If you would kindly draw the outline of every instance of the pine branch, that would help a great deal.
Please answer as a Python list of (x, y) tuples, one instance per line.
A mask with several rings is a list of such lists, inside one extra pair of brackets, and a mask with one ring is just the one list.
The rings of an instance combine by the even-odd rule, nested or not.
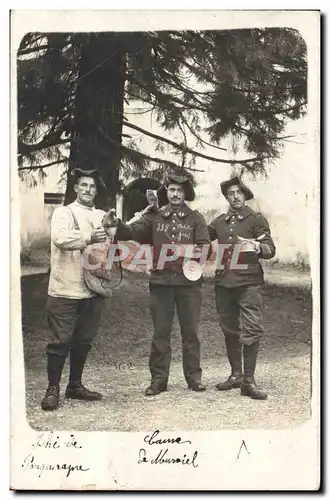
[(285, 142), (296, 144), (303, 145), (307, 143), (291, 140), (290, 141), (288, 137), (293, 137), (295, 136), (288, 136), (286, 137), (284, 137), (278, 138)]
[[(185, 128), (184, 124), (181, 124), (179, 121), (178, 125), (182, 134), (184, 142), (184, 147), (187, 148), (188, 144)], [(186, 161), (186, 153), (184, 152), (183, 151), (182, 156), (181, 168), (184, 168)]]
[(18, 49), (17, 52), (17, 57), (18, 57), (40, 51), (45, 49), (45, 50), (49, 49), (49, 45), (47, 44), (43, 44), (45, 45), (42, 45), (27, 49)]
[(42, 137), (47, 138), (45, 137), (50, 137), (53, 133), (56, 134), (56, 137), (60, 137), (64, 131), (63, 129), (63, 125), (62, 123), (62, 128), (56, 131), (56, 126), (64, 119), (69, 115), (69, 112), (64, 112), (61, 114), (56, 118), (54, 116), (54, 120), (52, 124), (46, 131), (42, 132), (39, 136), (35, 138), (35, 142), (36, 141)]
[[(173, 77), (169, 80), (165, 79), (164, 73), (167, 74), (167, 72), (163, 72), (162, 82), (164, 82), (168, 85), (189, 97), (194, 100), (196, 104), (192, 104), (190, 100), (189, 104), (185, 103), (184, 102), (185, 107), (190, 107), (188, 108), (194, 107), (198, 110), (197, 105), (199, 105), (201, 109), (202, 108), (206, 109), (205, 104), (206, 103), (207, 104), (206, 98), (205, 100), (204, 98), (204, 102), (199, 100), (196, 96), (196, 92), (195, 92), (182, 82), (177, 79), (179, 78), (173, 78)], [(178, 81), (177, 85), (174, 83)]]
[(36, 144), (26, 144), (19, 139), (18, 140), (18, 156), (27, 156), (32, 153), (51, 147), (56, 146), (70, 142), (70, 138), (66, 139), (60, 139), (57, 137), (53, 137), (51, 138), (47, 137), (40, 142)]
[[(227, 151), (227, 149), (225, 148), (220, 147), (210, 143), (201, 138), (197, 133), (189, 124), (185, 117), (184, 117), (182, 113), (180, 113), (181, 119), (195, 138), (199, 141), (209, 146), (222, 151)], [(151, 100), (146, 99), (141, 96), (136, 95), (129, 91), (126, 92), (132, 96), (145, 102), (154, 106), (149, 110), (145, 112), (151, 112), (156, 106), (156, 101), (152, 102)], [(187, 109), (191, 107), (186, 105)], [(133, 114), (139, 114), (137, 113), (130, 113)]]
[(38, 165), (23, 167), (18, 168), (19, 171), (26, 170), (31, 170), (42, 169), (47, 168), (51, 166), (63, 163), (65, 163), (69, 160), (65, 159), (60, 160), (54, 161), (44, 165)]
[(76, 78), (75, 83), (79, 82), (83, 79), (88, 76), (95, 71), (100, 67), (106, 63), (112, 56), (112, 54), (111, 54), (105, 58), (99, 63), (84, 74), (80, 75)]
[(299, 104), (297, 104), (290, 106), (290, 107), (278, 110), (269, 110), (271, 111), (266, 110), (262, 111), (257, 111), (261, 114), (268, 114), (268, 113), (276, 115), (277, 114), (283, 114), (294, 110), (307, 105), (307, 100)]
[[(178, 165), (168, 160), (156, 157), (152, 157), (146, 154), (123, 145), (124, 144), (120, 144), (108, 136), (100, 126), (98, 126), (98, 129), (101, 134), (107, 141), (131, 155), (135, 155), (146, 160), (166, 165), (172, 168), (177, 169)], [(185, 167), (186, 171), (187, 170), (204, 173), (204, 170), (194, 169), (189, 167)]]
[[(196, 96), (197, 92), (193, 89), (192, 89), (181, 81), (180, 78), (179, 78), (172, 74), (169, 74), (167, 70), (165, 68), (161, 68), (160, 71), (163, 75), (162, 80), (163, 81), (180, 92), (187, 94), (191, 94), (190, 95), (197, 103), (203, 107), (204, 107), (204, 102), (201, 102)], [(164, 76), (167, 75), (171, 79), (169, 80)]]
[(156, 102), (151, 102), (151, 100), (149, 100), (143, 97), (136, 94), (135, 94), (129, 90), (125, 90), (126, 93), (130, 96), (138, 100), (140, 100), (148, 104), (150, 104), (154, 107), (153, 108), (156, 106)]
[(197, 133), (191, 126), (183, 115), (181, 115), (181, 118), (189, 130), (192, 135), (199, 141), (209, 146), (222, 151), (227, 151), (227, 149), (225, 148), (220, 147), (210, 143), (201, 138)]
[[(53, 50), (53, 46), (52, 48), (48, 43), (46, 44), (41, 45), (37, 45), (34, 47), (26, 48), (17, 50), (17, 55), (18, 57), (40, 51), (41, 50), (46, 50), (50, 49)], [(63, 50), (63, 48), (71, 43), (69, 40), (67, 43), (61, 44), (60, 49), (61, 50)], [(36, 43), (38, 39), (37, 39), (32, 42)], [(44, 38), (43, 34), (40, 38), (40, 39)]]
[[(18, 53), (19, 51), (30, 50), (27, 48), (31, 48), (33, 51), (39, 43), (39, 47), (40, 46), (40, 42), (44, 40), (45, 38), (45, 33), (43, 33), (36, 36), (28, 41), (27, 41), (25, 37), (23, 37), (23, 39), (21, 42), (20, 46), (17, 51)], [(31, 47), (34, 46), (33, 48)]]
[[(282, 140), (286, 140), (300, 136), (305, 136), (308, 134), (304, 133), (300, 133), (300, 134), (289, 135), (285, 136), (281, 136), (277, 137), (277, 139)], [(300, 143), (298, 144), (302, 144), (304, 143)]]
[(153, 138), (164, 142), (183, 152), (186, 152), (198, 157), (220, 163), (231, 164), (244, 164), (252, 162), (259, 161), (266, 158), (255, 157), (250, 159), (236, 160), (230, 160), (222, 159), (207, 155), (196, 151), (191, 148), (186, 148), (182, 146), (167, 138), (158, 135), (141, 128), (126, 121), (123, 121), (123, 125), (134, 129), (148, 136)]
[[(203, 78), (204, 81), (213, 85), (217, 85), (219, 82), (216, 81), (216, 79), (212, 78), (212, 73), (209, 69), (202, 65), (201, 61), (198, 61), (198, 68), (190, 64), (189, 64), (187, 60), (185, 60), (182, 64), (188, 68), (191, 71), (199, 78)], [(201, 95), (215, 93), (211, 91), (204, 92), (200, 92), (196, 92)], [(204, 72), (206, 73), (202, 75), (200, 71), (199, 72), (199, 67), (203, 68)], [(196, 63), (197, 65), (197, 62), (193, 59)]]
[[(210, 108), (198, 106), (195, 104), (190, 103), (188, 104), (176, 97), (170, 94), (159, 92), (154, 88), (150, 89), (143, 86), (136, 78), (132, 77), (131, 76), (131, 80), (133, 80), (136, 85), (140, 87), (143, 91), (153, 95), (157, 98), (155, 99), (161, 99), (168, 98), (174, 102), (181, 105), (184, 108), (189, 110), (191, 109), (195, 109), (203, 112), (204, 113), (208, 113)], [(162, 108), (158, 102), (157, 105), (161, 110)]]

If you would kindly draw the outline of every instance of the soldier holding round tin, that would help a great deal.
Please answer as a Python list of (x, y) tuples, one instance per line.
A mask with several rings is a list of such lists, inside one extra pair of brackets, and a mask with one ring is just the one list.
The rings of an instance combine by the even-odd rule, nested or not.
[(201, 214), (187, 205), (185, 201), (193, 201), (195, 194), (192, 184), (187, 178), (175, 175), (170, 175), (158, 192), (160, 203), (164, 199), (165, 205), (156, 210), (145, 211), (143, 217), (129, 224), (125, 224), (117, 219), (117, 240), (133, 240), (152, 247), (152, 262), (149, 281), (151, 314), (154, 326), (154, 331), (149, 362), (149, 366), (151, 374), (151, 384), (145, 391), (145, 396), (154, 396), (167, 390), (171, 358), (171, 333), (176, 309), (181, 329), (184, 374), (188, 387), (194, 391), (203, 391), (207, 388), (202, 383), (202, 370), (200, 364), (200, 344), (198, 336), (198, 329), (202, 299), (202, 279), (196, 268), (197, 275), (193, 276), (194, 272), (189, 276), (185, 269), (185, 257), (176, 254), (176, 249), (180, 249), (186, 246), (201, 248), (205, 245), (207, 254), (210, 245), (209, 234), (205, 220)]

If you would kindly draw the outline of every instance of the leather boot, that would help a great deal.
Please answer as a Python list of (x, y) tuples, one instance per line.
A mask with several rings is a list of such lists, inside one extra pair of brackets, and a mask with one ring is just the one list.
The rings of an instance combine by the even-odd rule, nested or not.
[(195, 381), (188, 384), (188, 388), (196, 392), (202, 392), (206, 390), (206, 386), (200, 382), (196, 381)]
[(102, 394), (99, 393), (95, 391), (91, 391), (82, 385), (82, 383), (69, 383), (66, 389), (65, 396), (65, 397), (69, 399), (74, 399), (88, 401), (98, 401), (102, 399)]
[(95, 391), (91, 391), (82, 385), (82, 375), (88, 354), (91, 348), (91, 344), (77, 344), (70, 347), (70, 368), (69, 383), (66, 388), (65, 397), (71, 399), (76, 399), (90, 401), (97, 401), (102, 399), (102, 394)]
[(167, 382), (151, 382), (150, 386), (146, 389), (145, 394), (145, 396), (155, 396), (163, 392), (167, 391)]
[(47, 364), (48, 380), (49, 384), (44, 397), (41, 403), (42, 410), (47, 411), (52, 411), (57, 409), (59, 405), (60, 388), (59, 386), (61, 378), (63, 367), (67, 356), (61, 356), (53, 354), (47, 354)]
[(52, 411), (58, 409), (59, 404), (60, 392), (60, 387), (58, 386), (48, 386), (44, 398), (42, 399), (41, 406), (42, 410), (47, 411)]
[(256, 342), (249, 346), (245, 344), (243, 349), (244, 367), (244, 379), (241, 385), (241, 396), (247, 396), (253, 399), (264, 400), (267, 398), (267, 393), (258, 388), (254, 380), (254, 376), (259, 348), (259, 342)]
[(242, 365), (242, 358), (241, 345), (238, 337), (225, 337), (226, 346), (228, 359), (231, 366), (232, 371), (230, 375), (225, 382), (220, 382), (215, 386), (219, 391), (229, 390), (240, 387), (243, 380)]

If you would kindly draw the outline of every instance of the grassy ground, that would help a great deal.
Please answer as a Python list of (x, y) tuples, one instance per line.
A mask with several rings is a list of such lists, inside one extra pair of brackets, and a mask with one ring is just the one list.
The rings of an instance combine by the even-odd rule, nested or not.
[[(60, 409), (55, 412), (42, 412), (39, 405), (46, 386), (46, 362), (44, 350), (48, 335), (45, 312), (48, 275), (22, 277), (22, 315), (26, 378), (27, 421), (36, 429), (119, 431), (141, 431), (159, 428), (163, 430), (212, 430), (234, 428), (284, 428), (301, 423), (309, 418), (311, 319), (311, 291), (309, 286), (266, 285), (264, 289), (264, 319), (265, 333), (258, 362), (257, 381), (269, 394), (268, 400), (260, 402), (241, 397), (238, 390), (219, 393), (214, 387), (215, 383), (228, 375), (228, 366), (225, 354), (223, 337), (219, 328), (215, 309), (213, 282), (209, 279), (204, 285), (204, 295), (200, 329), (203, 377), (209, 389), (205, 393), (194, 393), (186, 388), (181, 366), (181, 341), (177, 321), (172, 336), (173, 354), (168, 392), (153, 398), (145, 398), (142, 393), (149, 382), (148, 358), (152, 333), (147, 280), (145, 276), (126, 271), (123, 282), (105, 308), (99, 333), (84, 373), (84, 383), (92, 389), (100, 390), (104, 395), (103, 402), (89, 403), (62, 399)], [(64, 372), (62, 392), (65, 387), (68, 371), (67, 365)]]

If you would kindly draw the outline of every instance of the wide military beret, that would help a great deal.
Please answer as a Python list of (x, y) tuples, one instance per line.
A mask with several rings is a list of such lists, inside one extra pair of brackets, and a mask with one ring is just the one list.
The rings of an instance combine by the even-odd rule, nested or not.
[(84, 176), (93, 178), (98, 186), (98, 191), (102, 190), (106, 191), (106, 186), (104, 181), (102, 177), (97, 169), (85, 170), (87, 169), (77, 168), (76, 168), (71, 171), (71, 175), (73, 179), (73, 183), (77, 182), (79, 178)]
[(185, 193), (185, 201), (193, 201), (195, 198), (195, 192), (192, 184), (190, 180), (186, 177), (173, 174), (168, 174), (165, 179), (162, 186), (158, 189), (158, 196), (161, 202), (160, 204), (161, 206), (164, 199), (166, 205), (168, 201), (166, 189), (170, 183), (182, 185)]
[(249, 200), (254, 198), (254, 194), (253, 193), (242, 181), (238, 176), (235, 176), (228, 180), (221, 183), (220, 185), (222, 193), (226, 198), (227, 196), (227, 192), (229, 187), (236, 185), (240, 186), (241, 190), (244, 192), (246, 200)]

